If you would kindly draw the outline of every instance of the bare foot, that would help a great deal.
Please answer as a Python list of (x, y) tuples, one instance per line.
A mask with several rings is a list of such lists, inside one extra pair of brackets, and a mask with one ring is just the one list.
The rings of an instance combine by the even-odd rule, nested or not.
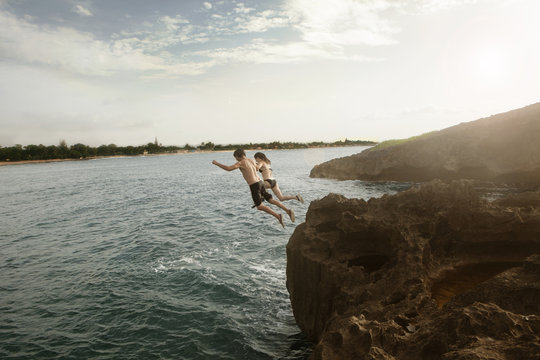
[(282, 227), (284, 228), (283, 218), (282, 214), (279, 214), (278, 220)]
[(297, 193), (296, 198), (300, 203), (304, 204), (304, 200), (302, 196), (298, 194)]
[(292, 222), (295, 222), (295, 215), (293, 209), (289, 209), (288, 214)]

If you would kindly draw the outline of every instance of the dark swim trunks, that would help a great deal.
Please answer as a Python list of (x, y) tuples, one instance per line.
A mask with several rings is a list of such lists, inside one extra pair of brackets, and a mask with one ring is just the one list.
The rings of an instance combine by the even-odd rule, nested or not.
[(275, 179), (265, 179), (264, 181), (268, 182), (270, 184), (270, 188), (274, 188), (275, 187), (277, 183)]
[(258, 206), (262, 203), (263, 199), (267, 201), (271, 199), (272, 199), (272, 195), (267, 192), (264, 186), (263, 180), (258, 182), (250, 185), (251, 194), (256, 208), (256, 206)]

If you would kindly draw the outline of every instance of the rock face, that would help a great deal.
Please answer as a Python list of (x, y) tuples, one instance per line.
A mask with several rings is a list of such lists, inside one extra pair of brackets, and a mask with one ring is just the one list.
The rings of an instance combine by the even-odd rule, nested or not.
[(505, 183), (540, 184), (540, 102), (524, 108), (459, 125), (418, 137), (393, 146), (371, 148), (359, 154), (339, 159), (335, 159), (316, 166), (311, 171), (311, 177), (320, 177), (344, 180), (356, 179), (363, 180), (426, 181), (438, 178), (444, 180), (467, 179), (474, 179)]
[(516, 197), (489, 203), (478, 196), (470, 182), (456, 181), (446, 184), (440, 181), (433, 181), (398, 194), (370, 200), (349, 199), (333, 194), (311, 203), (305, 222), (297, 227), (287, 246), (287, 283), (294, 315), (301, 330), (316, 344), (310, 359), (397, 359), (401, 360), (458, 359), (540, 359), (540, 254), (540, 223), (540, 210), (537, 205), (528, 203), (526, 197)]

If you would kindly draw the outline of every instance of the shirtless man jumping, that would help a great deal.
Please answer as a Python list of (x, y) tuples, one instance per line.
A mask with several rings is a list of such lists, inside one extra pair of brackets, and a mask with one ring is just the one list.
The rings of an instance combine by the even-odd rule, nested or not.
[(232, 171), (239, 168), (243, 176), (250, 188), (252, 197), (256, 208), (272, 215), (278, 219), (282, 227), (284, 227), (282, 214), (278, 214), (269, 207), (262, 204), (263, 199), (279, 207), (285, 211), (293, 222), (295, 221), (294, 211), (288, 208), (280, 202), (272, 198), (272, 195), (267, 192), (263, 182), (258, 175), (255, 161), (246, 157), (246, 155), (243, 149), (237, 149), (233, 155), (237, 161), (235, 164), (228, 166), (213, 160), (212, 163), (227, 171)]

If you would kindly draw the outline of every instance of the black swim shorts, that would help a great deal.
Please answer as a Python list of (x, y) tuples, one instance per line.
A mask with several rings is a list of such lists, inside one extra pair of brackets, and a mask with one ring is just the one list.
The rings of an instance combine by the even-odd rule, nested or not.
[(277, 183), (275, 179), (265, 179), (264, 181), (268, 182), (270, 184), (270, 188), (274, 188), (275, 187)]
[(259, 182), (251, 184), (250, 187), (251, 193), (255, 206), (255, 207), (260, 205), (262, 203), (263, 199), (267, 201), (271, 199), (272, 199), (272, 195), (267, 192), (264, 186), (264, 185), (263, 181), (259, 181)]

